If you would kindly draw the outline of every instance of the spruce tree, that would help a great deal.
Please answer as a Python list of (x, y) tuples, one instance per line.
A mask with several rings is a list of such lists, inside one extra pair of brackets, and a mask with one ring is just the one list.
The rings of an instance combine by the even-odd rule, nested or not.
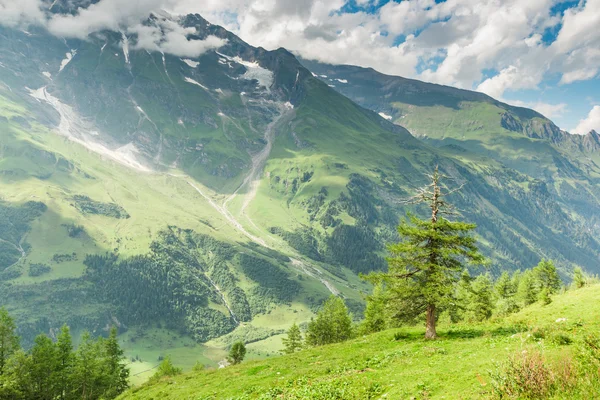
[(531, 270), (527, 270), (520, 275), (519, 284), (517, 292), (517, 297), (523, 306), (527, 306), (532, 304), (536, 302), (538, 298), (540, 291), (539, 286), (538, 286)]
[(343, 300), (336, 296), (332, 295), (327, 300), (317, 314), (316, 318), (310, 321), (306, 335), (306, 343), (311, 346), (319, 346), (327, 344), (342, 342), (351, 338), (352, 334), (352, 319)]
[(493, 299), (493, 285), (488, 274), (478, 275), (472, 283), (472, 300), (469, 306), (469, 313), (471, 319), (479, 322), (488, 319), (492, 316), (494, 306)]
[(94, 341), (89, 332), (84, 332), (80, 343), (76, 353), (76, 360), (74, 374), (73, 373), (75, 397), (79, 399), (86, 400), (97, 399), (102, 393), (101, 383), (102, 379), (101, 366), (101, 359), (102, 355), (100, 345), (101, 341)]
[(388, 259), (388, 271), (371, 275), (370, 280), (384, 282), (394, 297), (397, 305), (396, 316), (401, 319), (413, 321), (425, 312), (426, 318), (426, 339), (433, 339), (437, 337), (436, 328), (436, 321), (439, 310), (452, 302), (456, 284), (464, 267), (463, 262), (467, 261), (476, 264), (483, 263), (484, 259), (477, 249), (475, 239), (468, 235), (476, 228), (474, 224), (449, 221), (443, 216), (455, 214), (451, 205), (443, 198), (457, 190), (444, 191), (440, 183), (443, 177), (436, 168), (431, 177), (431, 184), (419, 190), (418, 194), (412, 199), (412, 203), (426, 203), (431, 212), (431, 217), (426, 221), (411, 215), (398, 226), (398, 233), (403, 240), (399, 243), (388, 246), (391, 255)]
[(448, 310), (451, 322), (456, 323), (462, 321), (468, 313), (469, 307), (472, 300), (472, 283), (473, 279), (467, 270), (464, 270), (456, 286), (454, 296), (448, 307)]
[(33, 349), (32, 347), (31, 352), (30, 377), (32, 386), (33, 398), (41, 400), (52, 400), (56, 397), (57, 391), (57, 381), (56, 372), (58, 368), (58, 362), (56, 348), (51, 339), (45, 335), (40, 335), (35, 338)]
[(361, 325), (361, 329), (362, 333), (373, 333), (381, 331), (386, 328), (385, 303), (384, 290), (381, 284), (377, 284), (374, 288), (372, 295), (368, 296), (367, 299), (364, 315), (365, 318)]
[(516, 300), (516, 296), (518, 285), (518, 272), (514, 272), (512, 278), (507, 271), (504, 271), (495, 283), (494, 286), (494, 291), (497, 298), (497, 302), (496, 306), (498, 314), (503, 315), (507, 315), (518, 311), (519, 307)]
[(4, 374), (7, 361), (11, 355), (20, 349), (20, 340), (16, 333), (16, 325), (13, 319), (4, 307), (0, 307), (0, 376)]
[(295, 322), (289, 329), (287, 333), (287, 338), (283, 338), (282, 340), (284, 347), (283, 353), (290, 354), (302, 349), (303, 345), (303, 340), (301, 332), (297, 324)]
[(155, 381), (163, 377), (180, 375), (183, 372), (181, 368), (174, 366), (171, 360), (170, 356), (165, 356), (159, 365), (155, 374), (151, 377), (151, 381)]
[(108, 338), (103, 342), (105, 361), (105, 379), (107, 383), (104, 396), (111, 398), (115, 397), (125, 391), (129, 386), (128, 380), (129, 376), (129, 370), (124, 362), (124, 353), (118, 342), (117, 335), (117, 327), (112, 327)]
[(57, 366), (56, 374), (55, 374), (57, 381), (57, 389), (58, 397), (62, 400), (73, 398), (72, 393), (72, 376), (74, 372), (74, 364), (75, 360), (73, 352), (73, 345), (69, 327), (64, 324), (57, 338), (56, 348)]
[(561, 281), (556, 268), (552, 260), (548, 260), (542, 259), (538, 264), (533, 270), (533, 273), (538, 285), (540, 290), (547, 288), (548, 294), (553, 294), (557, 293), (560, 289), (562, 285)]

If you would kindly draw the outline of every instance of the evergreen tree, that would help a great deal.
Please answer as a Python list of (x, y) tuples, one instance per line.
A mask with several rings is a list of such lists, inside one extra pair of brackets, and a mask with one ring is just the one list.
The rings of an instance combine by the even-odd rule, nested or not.
[(71, 336), (69, 327), (64, 324), (57, 338), (56, 349), (57, 364), (56, 368), (57, 389), (58, 397), (62, 400), (74, 398), (72, 394), (73, 389), (72, 384), (72, 378), (74, 371), (74, 364), (75, 360), (73, 352), (72, 338)]
[(581, 267), (576, 267), (573, 272), (573, 283), (577, 289), (584, 287), (586, 284), (586, 278)]
[(504, 271), (494, 285), (494, 291), (497, 297), (497, 301), (496, 308), (499, 315), (507, 315), (518, 311), (519, 309), (516, 299), (518, 284), (518, 271), (514, 273), (512, 277), (510, 276), (508, 272)]
[(34, 398), (34, 390), (33, 381), (31, 376), (32, 368), (31, 358), (24, 350), (20, 349), (12, 354), (7, 363), (5, 373), (0, 379), (0, 399), (30, 399)]
[(461, 321), (465, 318), (472, 300), (472, 283), (473, 279), (467, 270), (464, 270), (456, 286), (454, 296), (448, 306), (448, 310), (451, 322), (456, 323)]
[(183, 372), (181, 368), (175, 367), (171, 360), (170, 356), (165, 356), (159, 365), (155, 374), (151, 377), (151, 381), (155, 381), (163, 377), (170, 377), (179, 375)]
[(84, 332), (79, 346), (76, 353), (76, 357), (75, 368), (73, 378), (75, 397), (84, 400), (88, 400), (97, 399), (102, 394), (101, 385), (101, 349), (100, 347), (101, 341), (94, 341), (89, 332)]
[(378, 284), (374, 288), (372, 295), (368, 296), (367, 299), (364, 315), (365, 318), (360, 326), (363, 333), (373, 333), (381, 331), (386, 328), (385, 307), (384, 291), (382, 285)]
[(302, 349), (303, 345), (303, 340), (301, 332), (297, 324), (295, 322), (289, 329), (287, 333), (287, 338), (283, 338), (282, 341), (285, 348), (283, 352), (287, 354), (290, 354)]
[(426, 339), (436, 339), (436, 321), (439, 310), (450, 305), (453, 299), (456, 285), (464, 268), (463, 261), (468, 261), (478, 264), (483, 263), (484, 259), (477, 249), (475, 239), (468, 234), (475, 229), (475, 225), (461, 222), (452, 222), (442, 216), (446, 214), (452, 214), (452, 208), (444, 199), (451, 191), (443, 192), (441, 185), (442, 176), (436, 168), (431, 178), (432, 183), (419, 191), (418, 195), (413, 198), (413, 203), (426, 203), (431, 211), (431, 219), (421, 220), (412, 215), (398, 226), (398, 232), (403, 241), (389, 246), (390, 255), (388, 272), (370, 275), (372, 281), (384, 281), (399, 308), (395, 314), (400, 319), (413, 321), (422, 314), (426, 313)]
[(311, 346), (318, 346), (328, 344), (342, 342), (352, 337), (352, 319), (343, 300), (336, 296), (331, 295), (317, 314), (316, 319), (312, 319), (309, 323), (306, 335), (306, 343)]
[(31, 349), (30, 370), (30, 375), (33, 398), (41, 400), (51, 400), (55, 398), (57, 393), (57, 379), (56, 372), (58, 368), (58, 362), (56, 349), (55, 345), (50, 338), (45, 335), (40, 335), (35, 338), (33, 349)]
[(547, 288), (548, 294), (553, 294), (557, 293), (560, 289), (562, 285), (561, 281), (556, 268), (552, 260), (548, 260), (542, 259), (538, 264), (533, 270), (533, 273), (538, 285), (540, 290)]
[(19, 338), (16, 334), (16, 326), (13, 319), (4, 307), (0, 307), (0, 376), (4, 374), (6, 364), (10, 356), (18, 350), (20, 349), (20, 342)]
[(540, 291), (539, 295), (539, 299), (542, 303), (543, 305), (547, 305), (551, 303), (552, 301), (550, 294), (550, 292), (548, 288), (544, 288)]
[(524, 307), (532, 304), (536, 302), (538, 298), (540, 290), (538, 286), (531, 270), (528, 270), (521, 274), (519, 281), (519, 284), (517, 292), (517, 297)]
[(241, 363), (243, 360), (246, 354), (246, 348), (243, 342), (239, 341), (233, 344), (231, 348), (228, 356), (228, 360), (231, 364), (235, 365)]
[(106, 388), (104, 396), (111, 398), (115, 397), (125, 391), (129, 386), (128, 381), (129, 375), (129, 371), (123, 361), (124, 359), (124, 353), (118, 342), (117, 335), (117, 328), (112, 326), (108, 339), (103, 342), (105, 357), (105, 372)]
[(488, 274), (484, 274), (478, 276), (472, 283), (472, 299), (469, 306), (469, 314), (471, 319), (479, 322), (491, 318), (494, 306), (493, 301), (493, 288), (491, 280)]

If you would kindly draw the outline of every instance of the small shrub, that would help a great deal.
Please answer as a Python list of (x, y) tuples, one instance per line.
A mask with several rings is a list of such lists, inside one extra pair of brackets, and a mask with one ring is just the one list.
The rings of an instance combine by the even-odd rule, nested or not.
[(550, 339), (552, 343), (556, 344), (557, 345), (568, 345), (572, 344), (573, 340), (569, 335), (562, 333), (558, 332), (558, 333), (553, 334)]
[(544, 357), (537, 351), (525, 351), (520, 354), (510, 357), (506, 364), (498, 369), (501, 370), (492, 375), (492, 383), (495, 395), (500, 399), (507, 398), (516, 398), (543, 399), (549, 397), (554, 388), (554, 378), (552, 372), (547, 366)]
[(37, 277), (45, 274), (51, 272), (51, 267), (47, 265), (43, 264), (30, 264), (29, 268), (28, 275), (32, 277)]
[(540, 352), (536, 350), (525, 350), (509, 358), (504, 365), (498, 367), (496, 372), (492, 373), (492, 388), (497, 399), (544, 399), (549, 398), (559, 393), (563, 395), (576, 389), (579, 379), (577, 370), (570, 357), (564, 357), (554, 364), (549, 364)]

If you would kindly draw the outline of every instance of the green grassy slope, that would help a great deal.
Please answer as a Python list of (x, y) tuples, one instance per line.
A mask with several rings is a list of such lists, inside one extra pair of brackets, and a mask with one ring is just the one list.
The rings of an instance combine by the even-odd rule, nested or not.
[[(264, 300), (253, 313), (257, 321), (245, 321), (244, 326), (262, 331), (252, 339), (258, 342), (287, 327), (294, 319), (300, 322), (308, 320), (312, 314), (311, 309), (330, 293), (324, 285), (290, 265), (282, 254), (250, 245), (249, 239), (238, 230), (205, 198), (196, 191), (189, 182), (202, 189), (207, 196), (219, 197), (199, 183), (175, 170), (170, 173), (146, 173), (133, 170), (87, 149), (49, 130), (37, 121), (35, 103), (28, 103), (0, 88), (0, 133), (2, 137), (0, 167), (0, 205), (3, 211), (23, 208), (27, 201), (43, 202), (47, 208), (15, 234), (2, 228), (0, 240), (10, 254), (1, 268), (16, 272), (16, 276), (1, 275), (0, 303), (8, 307), (16, 317), (26, 344), (38, 332), (50, 332), (67, 321), (75, 331), (86, 328), (100, 335), (105, 324), (118, 321), (127, 305), (112, 304), (90, 293), (93, 287), (86, 277), (83, 261), (87, 255), (115, 253), (123, 260), (148, 253), (159, 232), (171, 226), (206, 234), (217, 241), (233, 247), (234, 254), (244, 253), (270, 260), (300, 285), (300, 291), (292, 303)], [(141, 334), (134, 323), (122, 339), (128, 356), (142, 359), (132, 364), (136, 372), (151, 368), (161, 354), (183, 354), (191, 348), (196, 350), (185, 364), (190, 367), (198, 360), (212, 365), (221, 358), (221, 348), (229, 343), (225, 340), (205, 348), (194, 342), (191, 337), (175, 330), (157, 327), (152, 335)], [(82, 211), (75, 196), (86, 196), (102, 206), (116, 203), (130, 218), (117, 218)], [(249, 297), (260, 284), (244, 276), (237, 257), (218, 267), (232, 272), (239, 288)], [(219, 294), (210, 288), (209, 307), (226, 316), (228, 311)], [(230, 304), (236, 303), (230, 290), (218, 278), (220, 272), (212, 268), (204, 274), (214, 277)], [(37, 276), (30, 276), (29, 271), (31, 265), (49, 266), (49, 271)], [(212, 265), (208, 253), (198, 258), (202, 264)], [(80, 227), (82, 234), (69, 235), (69, 226)], [(358, 301), (361, 296), (354, 290), (347, 289), (348, 295)], [(255, 351), (258, 357), (273, 351), (267, 347)], [(25, 253), (23, 257), (17, 249), (21, 244)], [(287, 251), (285, 244), (281, 242), (280, 251)], [(135, 379), (143, 379), (146, 373)]]
[[(422, 339), (424, 330), (420, 328), (407, 328), (387, 331), (358, 338), (349, 342), (305, 350), (298, 353), (260, 361), (250, 361), (220, 370), (210, 370), (164, 379), (158, 383), (133, 389), (123, 395), (121, 399), (280, 399), (365, 399), (369, 398), (462, 399), (487, 398), (491, 395), (490, 372), (495, 366), (517, 351), (532, 348), (541, 349), (548, 358), (571, 352), (585, 333), (600, 330), (600, 286), (595, 285), (556, 296), (549, 306), (533, 305), (508, 318), (481, 325), (441, 325), (439, 340), (429, 341)], [(550, 333), (543, 340), (530, 335), (534, 329), (566, 335), (573, 339), (573, 344), (560, 346), (553, 343)], [(556, 322), (560, 318), (566, 318), (565, 322)]]

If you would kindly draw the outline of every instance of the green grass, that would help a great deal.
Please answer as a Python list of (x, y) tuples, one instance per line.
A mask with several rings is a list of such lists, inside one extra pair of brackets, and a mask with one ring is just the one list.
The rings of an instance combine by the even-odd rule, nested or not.
[[(533, 305), (508, 318), (477, 325), (441, 325), (439, 340), (425, 341), (423, 337), (424, 330), (420, 327), (396, 329), (358, 338), (345, 343), (304, 350), (298, 353), (259, 361), (248, 361), (239, 365), (220, 370), (207, 370), (163, 379), (157, 383), (136, 388), (123, 395), (122, 399), (250, 399), (254, 398), (267, 399), (285, 398), (290, 399), (361, 399), (372, 398), (459, 399), (490, 398), (491, 380), (489, 372), (515, 352), (532, 347), (542, 349), (546, 356), (552, 358), (571, 351), (586, 331), (597, 331), (600, 327), (600, 285), (595, 285), (556, 296), (549, 306)], [(559, 331), (576, 339), (572, 345), (558, 346), (549, 339), (536, 339), (529, 334), (536, 328)], [(560, 318), (566, 318), (566, 322), (555, 322)]]

